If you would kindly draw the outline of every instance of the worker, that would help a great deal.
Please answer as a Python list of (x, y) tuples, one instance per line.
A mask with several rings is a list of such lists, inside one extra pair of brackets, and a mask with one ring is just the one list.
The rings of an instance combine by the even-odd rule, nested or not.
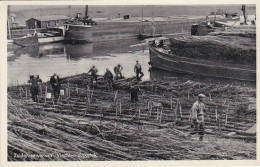
[(122, 78), (122, 73), (121, 73), (123, 69), (123, 68), (119, 63), (118, 65), (114, 67), (114, 71), (116, 75), (116, 79), (120, 78), (119, 77), (119, 75), (121, 80)]
[(138, 92), (142, 93), (139, 86), (138, 86), (136, 82), (134, 85), (130, 84), (130, 89), (129, 90), (131, 94), (131, 102), (134, 103), (138, 102)]
[(191, 110), (191, 114), (192, 126), (191, 125), (192, 130), (190, 134), (192, 135), (198, 133), (200, 136), (199, 140), (202, 141), (203, 141), (204, 131), (205, 128), (204, 117), (205, 104), (203, 102), (203, 98), (207, 97), (203, 94), (199, 94), (198, 96), (198, 100), (194, 103)]
[[(137, 59), (136, 64), (134, 68), (135, 74), (136, 72), (136, 77), (137, 81), (140, 81), (141, 79), (144, 75), (142, 71), (141, 63), (140, 65), (138, 60)], [(138, 75), (141, 74), (141, 76)]]
[(35, 102), (39, 101), (38, 100), (38, 86), (36, 78), (32, 75), (31, 77), (30, 75), (30, 81), (29, 79), (28, 83), (31, 84), (30, 89), (32, 96), (32, 100)]
[(52, 87), (54, 93), (54, 97), (58, 99), (60, 94), (60, 89), (61, 85), (59, 76), (55, 73), (54, 74), (50, 79), (50, 83)]
[(95, 80), (97, 85), (98, 81), (97, 83), (97, 74), (98, 70), (97, 69), (93, 64), (92, 68), (88, 71), (89, 74), (90, 72), (92, 77), (91, 81), (93, 85), (93, 77)]
[(39, 76), (38, 74), (36, 77), (37, 88), (38, 92), (39, 95), (40, 89), (40, 83), (42, 83), (42, 81)]
[(106, 67), (106, 71), (104, 75), (104, 79), (107, 80), (108, 84), (109, 90), (113, 90), (114, 85), (113, 80), (113, 75), (109, 69), (107, 68)]

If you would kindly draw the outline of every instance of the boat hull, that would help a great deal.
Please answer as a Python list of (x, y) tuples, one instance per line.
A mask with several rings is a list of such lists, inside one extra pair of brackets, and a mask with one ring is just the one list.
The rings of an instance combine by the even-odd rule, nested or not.
[(20, 46), (24, 47), (29, 46), (37, 46), (39, 44), (38, 41), (38, 36), (27, 36), (29, 37), (25, 37), (17, 38), (13, 39), (13, 43)]
[(180, 73), (197, 75), (214, 77), (240, 80), (254, 82), (256, 81), (256, 70), (247, 69), (243, 68), (231, 67), (232, 66), (221, 65), (214, 62), (189, 58), (182, 57), (174, 55), (171, 54), (160, 48), (156, 48), (154, 45), (150, 44), (149, 47), (150, 57), (150, 61), (152, 65), (153, 69), (154, 68), (162, 69), (167, 71)]
[(65, 31), (65, 42), (70, 43), (89, 43), (93, 42), (92, 32), (91, 30), (91, 26), (83, 25), (69, 25), (68, 29), (66, 30)]
[(57, 36), (55, 37), (48, 37), (38, 38), (39, 45), (40, 44), (44, 44), (49, 43), (60, 42), (64, 41), (64, 37), (62, 36)]

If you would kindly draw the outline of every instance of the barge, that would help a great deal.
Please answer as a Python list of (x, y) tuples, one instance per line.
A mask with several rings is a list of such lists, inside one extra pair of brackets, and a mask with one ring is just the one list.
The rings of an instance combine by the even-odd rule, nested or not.
[(149, 44), (150, 61), (152, 68), (160, 69), (172, 72), (184, 74), (190, 74), (200, 76), (204, 76), (221, 78), (230, 79), (240, 80), (252, 82), (256, 82), (256, 71), (255, 67), (251, 66), (240, 65), (228, 63), (223, 63), (215, 61), (205, 60), (197, 58), (199, 57), (194, 57), (194, 58), (182, 56), (175, 54), (179, 52), (173, 53), (170, 49), (166, 49), (162, 46), (158, 45), (154, 42)]

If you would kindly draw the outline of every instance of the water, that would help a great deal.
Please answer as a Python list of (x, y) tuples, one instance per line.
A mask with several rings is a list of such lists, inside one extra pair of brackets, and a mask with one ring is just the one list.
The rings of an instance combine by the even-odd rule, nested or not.
[(8, 84), (11, 85), (28, 83), (29, 75), (40, 75), (40, 78), (44, 81), (48, 81), (55, 71), (60, 77), (63, 77), (87, 72), (94, 64), (97, 67), (99, 75), (103, 75), (107, 67), (113, 72), (113, 67), (120, 63), (124, 68), (122, 73), (126, 77), (131, 77), (135, 75), (134, 70), (134, 66), (137, 59), (142, 66), (144, 74), (145, 74), (143, 79), (146, 80), (150, 78), (150, 75), (148, 71), (149, 53), (147, 47), (132, 47), (130, 46), (140, 42), (135, 39), (130, 40), (122, 40), (105, 42), (88, 44), (67, 44), (59, 43), (43, 45), (38, 47), (12, 48), (8, 48)]
[[(105, 69), (108, 68), (113, 72), (114, 66), (120, 63), (124, 68), (122, 73), (126, 77), (130, 77), (135, 76), (134, 69), (135, 61), (138, 59), (142, 66), (144, 74), (143, 80), (149, 80), (150, 78), (157, 78), (161, 79), (165, 77), (182, 77), (183, 75), (171, 72), (153, 69), (150, 75), (148, 71), (149, 65), (148, 66), (149, 56), (148, 46), (138, 47), (130, 47), (140, 42), (135, 39), (130, 39), (128, 40), (121, 40), (88, 44), (67, 44), (59, 43), (43, 45), (38, 47), (13, 48), (9, 47), (8, 52), (8, 84), (12, 85), (21, 84), (27, 83), (30, 75), (39, 75), (43, 81), (48, 81), (54, 72), (63, 77), (87, 72), (94, 65), (99, 69), (98, 75), (102, 75), (105, 73)], [(197, 76), (187, 76), (189, 79), (207, 83), (217, 83), (228, 84), (251, 87), (256, 88), (256, 83), (225, 79)]]

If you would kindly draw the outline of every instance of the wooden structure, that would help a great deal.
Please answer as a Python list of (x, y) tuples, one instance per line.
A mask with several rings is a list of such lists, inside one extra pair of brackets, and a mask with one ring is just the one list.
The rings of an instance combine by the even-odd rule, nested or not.
[(61, 15), (55, 15), (51, 16), (45, 16), (30, 18), (30, 19), (26, 21), (26, 25), (28, 29), (44, 28), (51, 27), (63, 26), (64, 22), (69, 20), (69, 17)]

